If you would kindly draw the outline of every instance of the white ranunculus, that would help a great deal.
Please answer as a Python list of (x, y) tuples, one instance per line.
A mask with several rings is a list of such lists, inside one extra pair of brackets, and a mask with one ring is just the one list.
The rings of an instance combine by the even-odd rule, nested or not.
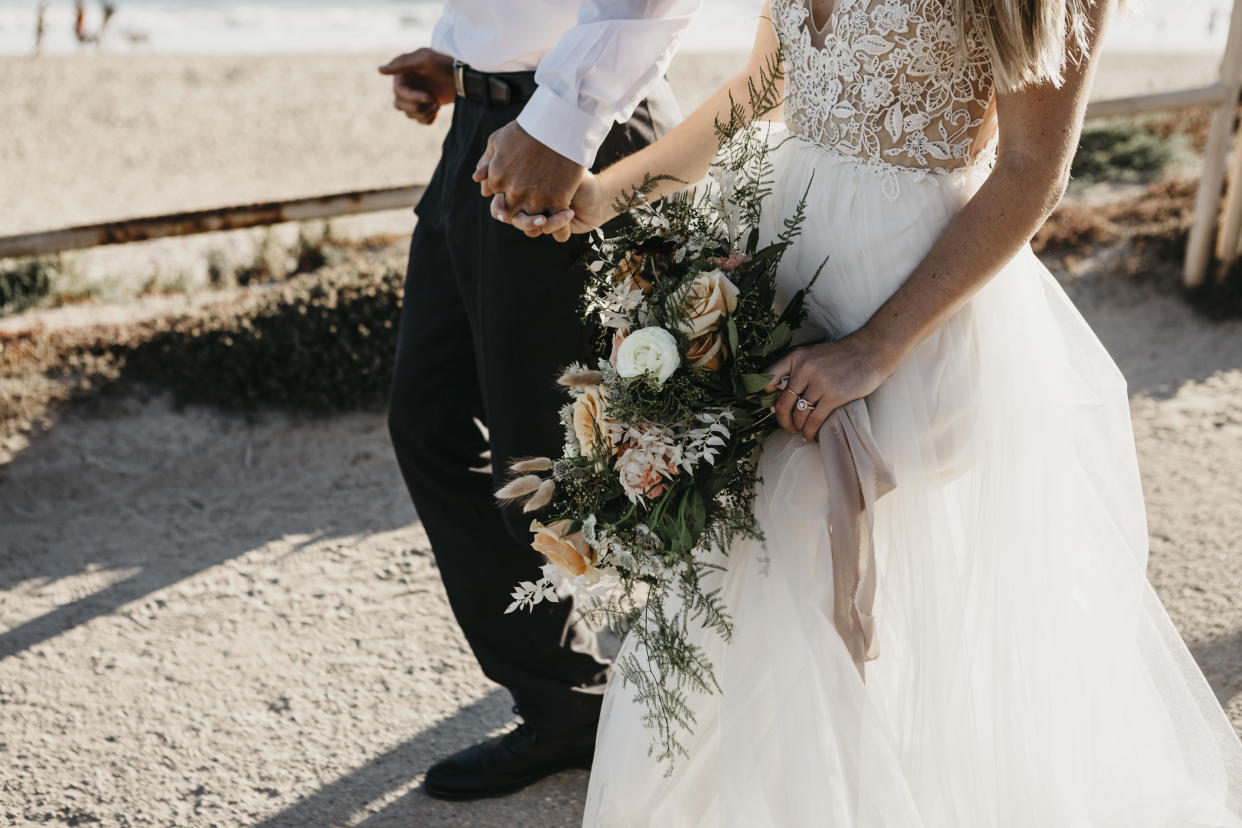
[(620, 376), (630, 378), (648, 374), (653, 374), (658, 384), (662, 384), (670, 378), (680, 365), (681, 361), (675, 336), (661, 327), (647, 327), (631, 333), (618, 347), (616, 370)]

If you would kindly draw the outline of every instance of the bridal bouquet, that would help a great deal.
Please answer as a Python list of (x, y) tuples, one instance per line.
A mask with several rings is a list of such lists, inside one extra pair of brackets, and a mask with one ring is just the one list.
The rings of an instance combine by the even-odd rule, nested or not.
[(794, 331), (804, 321), (804, 288), (779, 311), (776, 307), (776, 269), (803, 223), (805, 199), (773, 243), (760, 247), (758, 224), (770, 181), (772, 144), (762, 128), (718, 124), (724, 144), (700, 193), (652, 204), (645, 198), (651, 180), (625, 204), (630, 220), (611, 237), (597, 231), (589, 246), (584, 309), (604, 330), (595, 364), (569, 366), (559, 380), (570, 398), (561, 413), (567, 435), (562, 457), (524, 459), (512, 464), (513, 479), (496, 494), (502, 501), (520, 501), (532, 515), (533, 546), (547, 558), (541, 580), (517, 584), (509, 613), (558, 599), (558, 589), (567, 583), (578, 595), (584, 616), (637, 635), (647, 658), (625, 657), (616, 665), (623, 679), (634, 684), (659, 759), (670, 763), (683, 750), (678, 735), (693, 724), (686, 693), (718, 691), (709, 658), (687, 636), (692, 623), (729, 638), (732, 621), (717, 591), (703, 587), (713, 556), (743, 538), (762, 539), (754, 512), (758, 447), (776, 427), (768, 367), (789, 348)]

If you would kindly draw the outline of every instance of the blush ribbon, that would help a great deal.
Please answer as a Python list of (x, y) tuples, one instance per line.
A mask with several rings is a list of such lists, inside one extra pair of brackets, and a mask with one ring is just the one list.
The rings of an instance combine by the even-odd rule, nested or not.
[(895, 489), (896, 482), (873, 437), (866, 402), (860, 398), (830, 413), (819, 433), (819, 444), (828, 490), (828, 521), (830, 534), (834, 596), (833, 621), (861, 675), (865, 677), (865, 663), (878, 655), (875, 633), (876, 568), (873, 529), (873, 511), (876, 500)]

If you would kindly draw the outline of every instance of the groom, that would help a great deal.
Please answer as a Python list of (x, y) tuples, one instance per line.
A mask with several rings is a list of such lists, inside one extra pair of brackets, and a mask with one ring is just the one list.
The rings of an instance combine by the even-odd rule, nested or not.
[(569, 603), (542, 603), (531, 613), (504, 614), (515, 584), (538, 577), (539, 557), (530, 547), (529, 519), (515, 509), (499, 510), (493, 497), (513, 457), (559, 456), (564, 436), (557, 412), (564, 401), (553, 381), (560, 367), (589, 356), (591, 332), (580, 322), (578, 307), (582, 278), (575, 261), (580, 249), (542, 237), (533, 239), (492, 218), (472, 176), (485, 149), (493, 150), (487, 182), (512, 213), (545, 214), (566, 209), (587, 168), (605, 166), (655, 140), (680, 118), (663, 73), (702, 0), (446, 0), (430, 48), (400, 56), (379, 70), (392, 76), (396, 108), (423, 124), (433, 123), (443, 106), (455, 104), (439, 164), (417, 209), (390, 401), (390, 432), (402, 474), (429, 537), (455, 616), (486, 676), (510, 690), (523, 721), (515, 730), (444, 759), (428, 770), (423, 788), (435, 798), (468, 799), (508, 793), (565, 768), (590, 766), (607, 668), (592, 632), (574, 621)]

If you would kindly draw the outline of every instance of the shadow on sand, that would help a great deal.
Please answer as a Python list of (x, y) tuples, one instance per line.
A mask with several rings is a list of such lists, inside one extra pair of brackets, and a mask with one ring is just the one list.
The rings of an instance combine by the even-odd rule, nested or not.
[[(344, 429), (338, 420), (247, 420), (203, 409), (174, 410), (164, 399), (127, 394), (109, 395), (59, 410), (50, 428), (30, 436), (30, 444), (0, 468), (0, 597), (24, 584), (36, 593), (46, 588), (57, 604), (48, 612), (22, 620), (0, 634), (0, 661), (189, 577), (278, 539), (294, 537), (304, 544), (409, 526), (417, 520), (388, 452), (382, 417), (347, 414)], [(0, 623), (14, 615), (0, 600)], [(341, 444), (341, 432), (358, 439)]]

